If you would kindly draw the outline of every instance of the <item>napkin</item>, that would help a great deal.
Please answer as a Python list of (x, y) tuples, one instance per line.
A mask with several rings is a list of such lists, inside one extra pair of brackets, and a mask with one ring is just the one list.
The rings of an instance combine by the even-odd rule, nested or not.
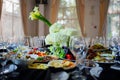
[(63, 71), (55, 73), (53, 73), (51, 75), (51, 80), (68, 80), (69, 76), (69, 74), (67, 72)]
[(103, 68), (101, 67), (95, 67), (90, 70), (90, 74), (93, 76), (99, 77), (101, 72), (103, 71)]
[(11, 72), (17, 69), (17, 66), (13, 64), (10, 64), (4, 67), (6, 68), (2, 69), (1, 68), (0, 74), (4, 74), (2, 73), (6, 74)]
[(120, 70), (120, 64), (117, 64), (113, 65), (110, 67), (111, 69)]

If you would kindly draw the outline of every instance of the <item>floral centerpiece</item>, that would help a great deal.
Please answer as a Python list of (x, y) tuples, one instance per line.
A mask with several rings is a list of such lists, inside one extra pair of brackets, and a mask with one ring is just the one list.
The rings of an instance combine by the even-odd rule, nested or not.
[(40, 12), (38, 7), (35, 7), (32, 12), (31, 11), (29, 18), (30, 16), (31, 20), (40, 20), (44, 22), (44, 23), (48, 25), (49, 29), (49, 33), (46, 37), (45, 39), (45, 43), (48, 45), (53, 45), (49, 47), (50, 50), (52, 54), (59, 56), (59, 58), (64, 58), (65, 57), (65, 53), (66, 53), (64, 49), (63, 50), (63, 46), (68, 47), (69, 47), (69, 41), (70, 37), (74, 35), (78, 35), (77, 30), (72, 28), (66, 28), (59, 23), (55, 22), (57, 23), (51, 24), (50, 21), (47, 20)]

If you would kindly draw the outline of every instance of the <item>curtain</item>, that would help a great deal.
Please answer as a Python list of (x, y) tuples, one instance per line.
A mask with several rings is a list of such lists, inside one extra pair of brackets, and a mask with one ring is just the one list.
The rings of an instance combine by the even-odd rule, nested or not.
[(23, 36), (23, 31), (21, 23), (21, 18), (20, 7), (19, 0), (13, 1), (15, 0), (3, 0), (2, 8), (1, 23), (1, 33), (4, 38), (8, 38), (13, 37)]
[(99, 7), (100, 13), (100, 20), (99, 31), (98, 35), (100, 36), (104, 36), (103, 32), (106, 27), (105, 27), (107, 16), (108, 9), (109, 5), (109, 0), (100, 0), (100, 9)]
[(1, 18), (2, 8), (2, 4), (3, 0), (0, 0), (0, 20)]
[(50, 19), (51, 23), (52, 23), (56, 22), (58, 13), (59, 5), (60, 0), (51, 0), (50, 5)]
[(85, 0), (76, 0), (76, 6), (78, 18), (81, 30), (82, 36), (85, 36), (84, 23), (84, 13), (85, 5), (84, 4)]
[(2, 31), (1, 20), (2, 10), (2, 6), (3, 0), (0, 0), (0, 35), (2, 35)]
[(29, 19), (29, 14), (33, 9), (36, 5), (35, 0), (20, 0), (21, 10), (22, 20), (23, 24), (24, 34), (26, 36), (38, 36), (38, 21), (33, 20), (33, 21)]
[(26, 0), (22, 0), (21, 2), (20, 0), (21, 13), (22, 17), (21, 15), (22, 19), (23, 27), (24, 35), (26, 36), (28, 32), (27, 31), (27, 1)]

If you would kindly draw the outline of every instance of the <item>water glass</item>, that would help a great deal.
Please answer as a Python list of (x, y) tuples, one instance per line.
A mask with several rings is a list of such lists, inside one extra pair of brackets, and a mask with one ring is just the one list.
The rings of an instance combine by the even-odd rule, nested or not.
[(6, 80), (7, 76), (3, 73), (5, 72), (3, 72), (5, 67), (8, 60), (6, 58), (5, 59), (3, 55), (1, 58), (0, 56), (0, 63), (2, 66), (2, 71), (0, 72), (2, 75), (0, 78), (0, 80)]
[(81, 72), (82, 68), (83, 70), (83, 66), (80, 65), (80, 61), (84, 60), (86, 57), (87, 51), (86, 53), (87, 49), (86, 51), (86, 46), (85, 39), (79, 36), (73, 36), (70, 42), (70, 51), (72, 52), (76, 59), (76, 64)]

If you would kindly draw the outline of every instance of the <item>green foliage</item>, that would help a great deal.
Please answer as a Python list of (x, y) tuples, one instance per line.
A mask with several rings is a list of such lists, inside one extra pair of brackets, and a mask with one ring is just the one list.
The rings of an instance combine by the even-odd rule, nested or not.
[(60, 58), (64, 58), (65, 56), (65, 52), (63, 48), (59, 46), (50, 46), (49, 49), (51, 53), (52, 54), (58, 56)]
[(37, 60), (42, 61), (43, 59), (43, 57), (38, 57)]
[(33, 11), (31, 12), (30, 13), (29, 18), (32, 20), (40, 20), (44, 22), (44, 23), (48, 25), (49, 28), (52, 24), (40, 13), (40, 12), (38, 7), (34, 7)]

